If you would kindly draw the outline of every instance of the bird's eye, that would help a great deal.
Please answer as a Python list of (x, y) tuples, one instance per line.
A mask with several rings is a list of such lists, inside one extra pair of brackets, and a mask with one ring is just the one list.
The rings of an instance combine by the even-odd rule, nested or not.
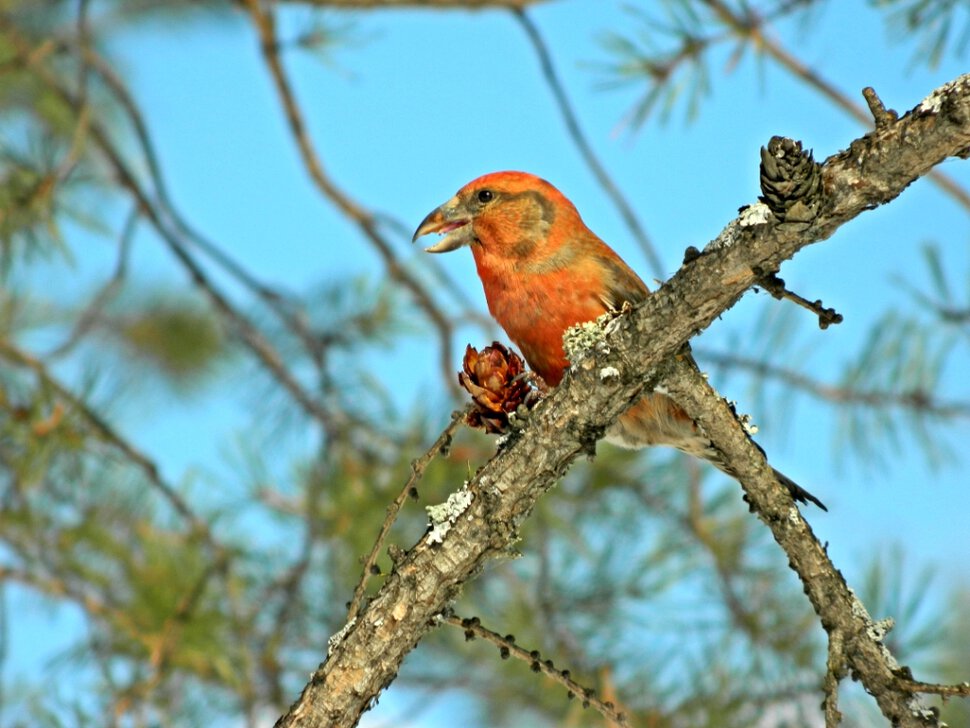
[(491, 201), (494, 197), (493, 192), (489, 190), (482, 190), (477, 193), (477, 198), (480, 203), (487, 203)]

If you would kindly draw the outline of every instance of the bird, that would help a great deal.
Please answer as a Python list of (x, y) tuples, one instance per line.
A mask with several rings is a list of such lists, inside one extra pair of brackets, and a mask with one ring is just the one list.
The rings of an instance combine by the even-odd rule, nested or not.
[[(551, 183), (533, 174), (517, 171), (502, 171), (485, 174), (464, 185), (452, 198), (429, 213), (418, 226), (411, 241), (435, 232), (444, 237), (424, 250), (437, 254), (470, 247), (491, 315), (519, 349), (529, 366), (551, 388), (559, 384), (569, 364), (563, 348), (563, 333), (572, 326), (594, 320), (604, 313), (621, 310), (625, 303), (635, 306), (651, 295), (647, 285), (619, 255), (587, 227), (575, 205)], [(682, 407), (664, 393), (650, 392), (632, 405), (605, 433), (606, 440), (626, 448), (669, 446), (704, 460), (737, 480), (730, 464)], [(774, 475), (796, 501), (828, 510), (819, 499), (774, 468)]]

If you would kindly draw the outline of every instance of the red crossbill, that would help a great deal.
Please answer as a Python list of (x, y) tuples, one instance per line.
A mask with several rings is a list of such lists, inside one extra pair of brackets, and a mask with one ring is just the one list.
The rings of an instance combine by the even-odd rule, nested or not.
[[(454, 197), (430, 213), (418, 226), (413, 239), (435, 232), (446, 236), (426, 251), (441, 254), (467, 245), (472, 251), (490, 312), (520, 350), (528, 364), (550, 387), (559, 384), (569, 363), (563, 349), (563, 333), (575, 324), (591, 321), (610, 310), (619, 310), (626, 301), (635, 306), (650, 294), (647, 287), (634, 271), (606, 244), (586, 226), (575, 206), (557, 188), (539, 177), (524, 172), (498, 172), (482, 176), (462, 187)], [(680, 406), (665, 394), (650, 393), (637, 402), (607, 431), (606, 439), (622, 446), (634, 448), (665, 444), (707, 461), (735, 478), (728, 463)], [(775, 475), (799, 502), (825, 505), (776, 469)]]

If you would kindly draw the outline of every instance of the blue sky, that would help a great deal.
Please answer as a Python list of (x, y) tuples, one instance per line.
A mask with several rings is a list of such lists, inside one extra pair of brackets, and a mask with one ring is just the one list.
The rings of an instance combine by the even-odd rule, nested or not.
[[(511, 168), (536, 172), (559, 186), (577, 204), (587, 223), (649, 281), (655, 275), (570, 143), (522, 31), (505, 13), (391, 12), (330, 16), (353, 21), (352, 43), (334, 52), (332, 65), (296, 52), (285, 57), (314, 140), (332, 177), (363, 205), (391, 213), (410, 229), (468, 180), (485, 172)], [(147, 27), (115, 38), (111, 45), (145, 112), (175, 201), (192, 223), (267, 282), (298, 293), (323, 281), (355, 276), (384, 277), (383, 265), (356, 233), (313, 189), (301, 165), (249, 26), (235, 15), (230, 21)], [(822, 160), (864, 132), (857, 123), (771, 64), (746, 56), (732, 73), (724, 71), (729, 50), (716, 52), (710, 67), (713, 90), (690, 125), (679, 105), (668, 122), (633, 131), (622, 123), (642, 89), (634, 85), (604, 91), (602, 36), (610, 29), (632, 27), (619, 2), (586, 3), (577, 0), (537, 6), (532, 16), (545, 36), (594, 149), (635, 208), (665, 263), (665, 277), (676, 270), (686, 245), (701, 246), (758, 194), (758, 149), (774, 133), (800, 138)], [(968, 553), (966, 515), (970, 510), (968, 425), (955, 424), (951, 439), (963, 457), (948, 468), (930, 470), (916, 448), (901, 448), (882, 469), (832, 460), (833, 418), (824, 409), (804, 400), (794, 411), (786, 399), (765, 416), (759, 438), (774, 464), (827, 501), (829, 514), (809, 513), (813, 528), (852, 584), (873, 554), (901, 542), (913, 567), (931, 564), (941, 571), (940, 585), (970, 578), (970, 567), (955, 554)], [(807, 314), (797, 317), (803, 360), (821, 379), (838, 371), (889, 301), (907, 309), (894, 275), (918, 284), (926, 279), (916, 254), (923, 241), (936, 241), (944, 251), (956, 289), (968, 284), (968, 216), (922, 179), (894, 203), (849, 222), (834, 238), (799, 254), (780, 271), (790, 287), (811, 299), (819, 298), (845, 315), (845, 322), (822, 333)], [(892, 41), (879, 15), (856, 3), (829, 3), (807, 27), (781, 26), (779, 38), (803, 60), (855, 98), (862, 86), (873, 85), (888, 105), (904, 111), (965, 67), (950, 55), (934, 70), (911, 62), (915, 44)], [(171, 479), (216, 479), (229, 472), (225, 453), (249, 403), (235, 397), (236, 381), (194, 400), (159, 395), (153, 420), (122, 402), (114, 415)], [(377, 370), (414, 372), (395, 387), (402, 407), (440, 397), (442, 422), (448, 413), (429, 331), (419, 331), (372, 363)], [(7, 675), (30, 674), (78, 635), (76, 619), (60, 616), (53, 631), (44, 612), (13, 635)], [(696, 346), (724, 347), (731, 331), (742, 330), (768, 307), (789, 305), (751, 294), (700, 338)], [(139, 280), (183, 284), (185, 278), (151, 236), (141, 235), (132, 261)], [(70, 288), (111, 264), (111, 249), (102, 243), (95, 255), (79, 257), (77, 268), (44, 271)], [(439, 260), (484, 311), (484, 302), (469, 254), (463, 250)], [(947, 372), (950, 391), (967, 400), (965, 346), (960, 370)], [(490, 341), (491, 334), (472, 327), (458, 332), (456, 348)], [(422, 253), (403, 236), (395, 240), (398, 255), (417, 264)], [(941, 167), (970, 187), (970, 165), (948, 160)], [(736, 377), (726, 394), (745, 409), (745, 387)], [(283, 29), (297, 27), (305, 13), (285, 15)], [(14, 612), (37, 602), (14, 593)]]

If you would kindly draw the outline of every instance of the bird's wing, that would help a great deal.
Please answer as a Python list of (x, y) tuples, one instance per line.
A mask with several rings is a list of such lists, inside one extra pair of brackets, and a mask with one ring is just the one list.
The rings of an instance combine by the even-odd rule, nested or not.
[(610, 310), (620, 310), (625, 302), (636, 305), (644, 301), (649, 294), (649, 290), (640, 278), (621, 259), (612, 257), (602, 256), (596, 262), (606, 270), (605, 279), (606, 283), (600, 295), (602, 303)]

